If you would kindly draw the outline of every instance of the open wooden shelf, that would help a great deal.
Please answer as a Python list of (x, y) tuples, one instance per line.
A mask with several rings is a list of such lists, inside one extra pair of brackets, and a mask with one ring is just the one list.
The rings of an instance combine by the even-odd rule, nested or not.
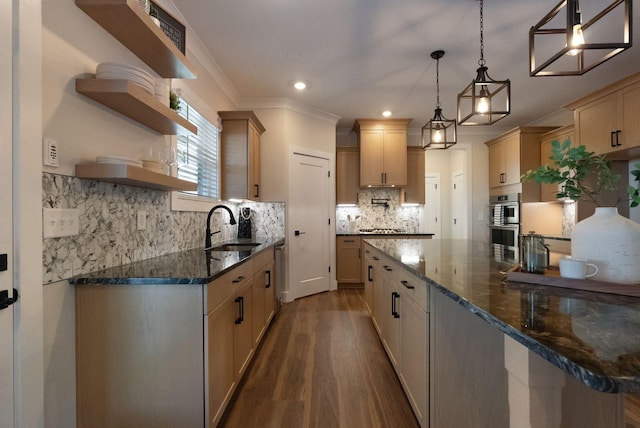
[(158, 173), (139, 167), (122, 164), (107, 164), (89, 163), (87, 164), (77, 164), (75, 168), (75, 174), (77, 177), (109, 182), (114, 183), (165, 191), (193, 191), (197, 190), (197, 183), (183, 180), (170, 176)]
[(76, 80), (76, 91), (138, 122), (164, 135), (176, 135), (180, 125), (197, 135), (197, 127), (182, 117), (168, 106), (163, 104), (141, 87), (129, 80), (80, 78)]
[(193, 65), (189, 63), (186, 57), (163, 32), (134, 0), (75, 0), (76, 5), (111, 34), (132, 52), (164, 78), (195, 78), (196, 74)]

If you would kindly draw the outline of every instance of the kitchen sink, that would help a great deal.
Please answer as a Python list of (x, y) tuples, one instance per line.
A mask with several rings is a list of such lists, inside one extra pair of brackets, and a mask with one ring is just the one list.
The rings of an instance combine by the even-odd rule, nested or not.
[(208, 250), (215, 251), (245, 251), (250, 250), (262, 244), (263, 243), (247, 243), (237, 242), (235, 243), (228, 243), (214, 247), (208, 248)]

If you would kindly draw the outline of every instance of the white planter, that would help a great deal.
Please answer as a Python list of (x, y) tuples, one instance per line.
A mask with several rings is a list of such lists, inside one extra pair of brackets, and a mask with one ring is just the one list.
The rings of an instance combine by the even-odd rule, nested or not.
[(608, 207), (604, 208), (596, 208), (594, 215), (579, 222), (574, 226), (571, 236), (571, 248), (573, 257), (586, 259), (598, 266), (599, 272), (593, 279), (609, 282), (625, 284), (640, 284), (640, 225), (618, 214), (617, 208)]

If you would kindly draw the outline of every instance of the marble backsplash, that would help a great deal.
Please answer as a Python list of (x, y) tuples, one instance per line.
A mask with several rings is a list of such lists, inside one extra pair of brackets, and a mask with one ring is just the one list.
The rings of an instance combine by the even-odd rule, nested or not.
[[(42, 196), (43, 208), (74, 208), (78, 210), (80, 234), (75, 236), (43, 239), (43, 283), (50, 283), (90, 272), (202, 246), (204, 242), (207, 212), (170, 211), (170, 193), (166, 192), (48, 173), (43, 173), (43, 191)], [(252, 202), (234, 203), (223, 201), (234, 212), (237, 221), (241, 207), (251, 208), (251, 227), (253, 236), (284, 236), (284, 203), (256, 203)], [(237, 225), (230, 225), (227, 214), (222, 211), (222, 215), (212, 216), (211, 230), (221, 232), (211, 236), (214, 243), (236, 238)], [(137, 230), (137, 211), (146, 211), (146, 230)]]
[[(366, 188), (359, 192), (357, 206), (337, 206), (336, 211), (336, 234), (356, 232), (360, 229), (373, 228), (400, 228), (409, 233), (418, 233), (420, 229), (421, 206), (401, 206), (400, 201), (400, 194), (399, 189), (389, 188)], [(374, 200), (381, 203), (386, 202), (386, 205), (374, 204)]]

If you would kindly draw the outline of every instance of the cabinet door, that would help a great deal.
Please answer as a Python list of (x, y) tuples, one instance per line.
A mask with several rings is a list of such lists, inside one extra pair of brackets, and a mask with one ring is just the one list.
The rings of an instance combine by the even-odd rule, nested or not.
[(275, 314), (276, 302), (275, 277), (275, 265), (272, 261), (268, 266), (264, 268), (261, 274), (265, 279), (265, 295), (264, 299), (265, 329), (269, 324)]
[(360, 133), (360, 187), (371, 185), (379, 185), (383, 184), (383, 132), (380, 130), (362, 130)]
[(373, 262), (373, 282), (372, 286), (373, 290), (373, 316), (374, 324), (381, 338), (384, 334), (383, 328), (384, 320), (390, 312), (390, 306), (387, 301), (384, 287), (382, 270), (379, 264), (378, 257), (374, 255), (372, 258)]
[[(429, 382), (428, 371), (429, 315), (404, 293), (400, 291), (401, 309), (399, 313), (400, 317), (400, 347), (401, 363), (400, 378), (407, 395), (421, 426), (427, 426), (429, 421), (428, 406), (428, 388)], [(403, 287), (398, 287), (401, 291)]]
[(358, 199), (360, 172), (360, 155), (359, 150), (350, 148), (351, 149), (338, 149), (336, 155), (336, 204), (357, 204)]
[(637, 84), (630, 87), (621, 92), (621, 99), (623, 112), (621, 127), (622, 131), (620, 138), (621, 149), (626, 149), (640, 146), (640, 84)]
[(505, 164), (505, 152), (503, 143), (498, 143), (489, 147), (489, 183), (490, 187), (498, 187), (503, 185), (503, 181)]
[(264, 271), (258, 271), (254, 277), (252, 283), (252, 319), (253, 345), (256, 348), (265, 330), (265, 318), (266, 280), (266, 276), (264, 275)]
[(365, 256), (364, 264), (365, 268), (363, 273), (364, 275), (363, 282), (364, 280), (364, 296), (367, 307), (370, 314), (373, 315), (374, 301), (374, 284), (375, 278), (378, 274), (372, 260), (370, 256), (366, 255)]
[[(544, 165), (548, 164), (553, 165), (553, 163), (550, 159), (552, 153), (551, 150), (551, 143), (555, 140), (561, 143), (567, 140), (571, 141), (572, 145), (575, 144), (575, 139), (573, 128), (568, 129), (564, 129), (558, 132), (546, 133), (540, 143), (540, 150), (541, 154), (540, 159), (540, 165)], [(540, 184), (541, 194), (540, 202), (552, 202), (558, 200), (556, 196), (559, 190), (560, 184)]]
[(402, 203), (409, 204), (425, 204), (425, 176), (424, 151), (420, 148), (409, 147), (407, 153), (407, 184), (402, 193)]
[(615, 139), (615, 133), (618, 129), (618, 100), (616, 94), (614, 94), (597, 100), (592, 103), (577, 109), (574, 114), (576, 129), (577, 143), (586, 146), (587, 150), (593, 151), (597, 154), (603, 154), (615, 150), (615, 146), (612, 146), (612, 138)]
[(236, 315), (236, 304), (231, 296), (214, 310), (205, 316), (206, 334), (206, 347), (208, 402), (208, 409), (207, 426), (215, 426), (221, 417), (235, 384), (234, 372), (234, 323)]
[(253, 351), (253, 334), (252, 336), (253, 326), (252, 318), (253, 302), (252, 296), (253, 278), (239, 288), (234, 299), (235, 312), (234, 325), (234, 342), (233, 346), (234, 352), (233, 358), (235, 375), (234, 380), (239, 381), (249, 362)]
[(359, 237), (349, 236), (337, 236), (336, 267), (336, 278), (337, 282), (348, 283), (362, 283), (361, 275), (362, 271), (361, 246), (361, 241)]
[(384, 185), (406, 186), (407, 182), (407, 134), (405, 130), (384, 130), (383, 161)]
[(504, 171), (505, 173), (503, 182), (506, 185), (516, 184), (520, 182), (521, 170), (521, 154), (520, 135), (515, 135), (504, 141), (504, 150), (505, 162)]
[(260, 166), (261, 146), (260, 135), (256, 128), (249, 121), (248, 140), (248, 185), (247, 194), (251, 200), (260, 201), (260, 186), (261, 182), (260, 177), (261, 171)]
[[(399, 350), (400, 324), (400, 297), (396, 283), (383, 271), (382, 277), (383, 287), (383, 299), (385, 303), (383, 303), (382, 330), (382, 340), (390, 360), (397, 371), (400, 365)], [(382, 267), (386, 270), (391, 269), (388, 267)], [(385, 310), (384, 306), (386, 306), (386, 314), (384, 314)]]

